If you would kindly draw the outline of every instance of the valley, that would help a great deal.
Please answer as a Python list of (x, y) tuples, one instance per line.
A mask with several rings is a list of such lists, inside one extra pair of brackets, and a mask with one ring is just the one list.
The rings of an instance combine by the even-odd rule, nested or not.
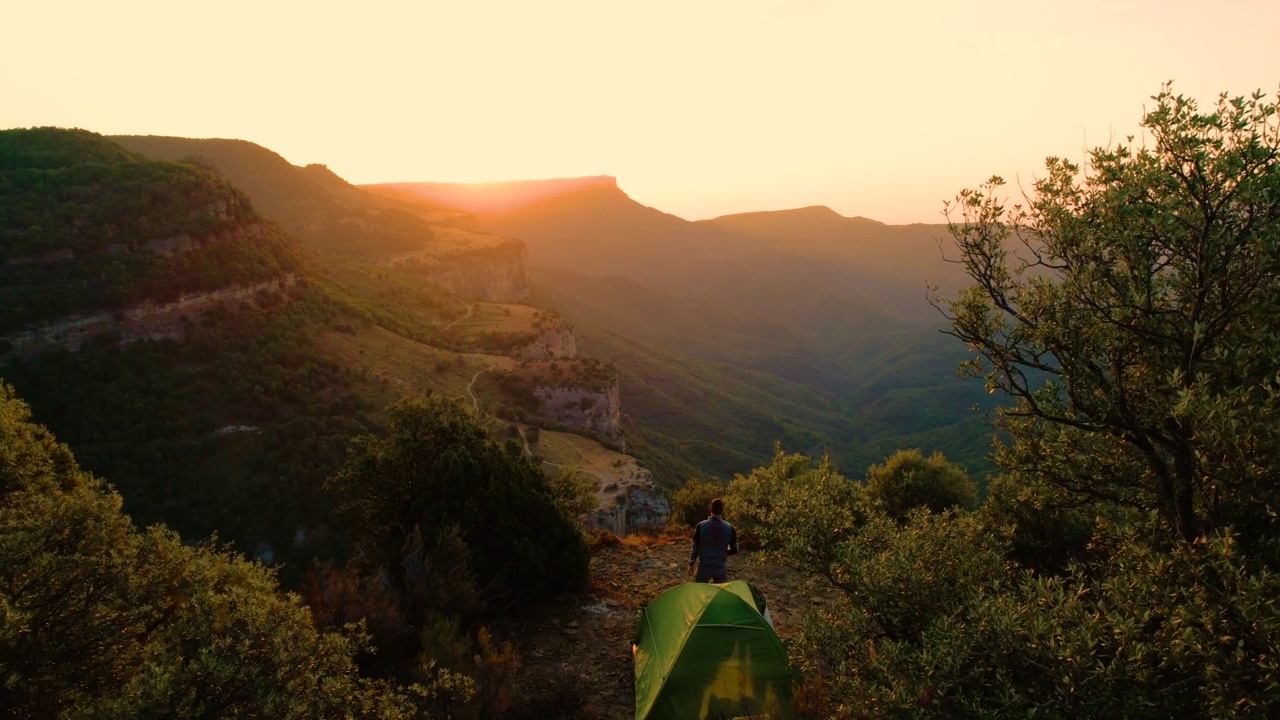
[[(504, 184), (492, 204), (467, 204), (468, 189), (425, 200), (413, 188), (356, 188), (319, 166), (294, 167), (266, 149), (244, 142), (126, 137), (116, 139), (45, 132), (39, 143), (98, 146), (99, 161), (66, 154), (67, 170), (17, 168), (9, 173), (68, 183), (85, 207), (115, 224), (110, 244), (93, 234), (29, 231), (0, 258), (14, 288), (36, 289), (6, 321), (1, 374), (90, 471), (110, 479), (123, 496), (123, 509), (139, 526), (163, 522), (190, 543), (216, 537), (242, 555), (275, 569), (281, 585), (305, 594), (320, 617), (329, 617), (317, 578), (374, 592), (366, 555), (352, 555), (348, 502), (333, 488), (353, 472), (350, 454), (373, 443), (417, 401), (463, 409), (494, 449), (541, 469), (572, 505), (576, 521), (609, 537), (663, 531), (672, 517), (675, 493), (690, 479), (725, 483), (762, 465), (780, 446), (859, 469), (880, 461), (905, 443), (947, 454), (981, 473), (990, 431), (979, 410), (993, 405), (951, 380), (957, 356), (920, 312), (904, 305), (923, 244), (914, 230), (900, 246), (914, 259), (894, 266), (880, 225), (820, 212), (693, 224), (632, 202), (610, 178)], [(124, 200), (104, 211), (90, 188), (99, 164), (138, 175), (151, 193), (164, 193), (171, 174), (223, 198), (191, 208), (170, 198), (170, 220), (131, 225)], [(404, 672), (396, 624), (374, 625), (378, 643), (390, 649), (376, 673)], [(636, 607), (602, 571), (593, 575), (601, 607)], [(85, 209), (49, 202), (47, 227), (82, 225)], [(882, 233), (859, 246), (880, 247), (859, 270), (863, 252), (846, 248), (848, 230)], [(554, 643), (536, 637), (520, 654), (537, 660)], [(46, 282), (79, 281), (77, 294), (57, 294)], [(803, 242), (784, 239), (788, 223), (814, 235)], [(629, 698), (614, 687), (599, 718)], [(457, 616), (479, 622), (475, 605)], [(594, 626), (595, 616), (578, 615), (580, 627)], [(606, 633), (624, 632), (616, 617)]]
[[(373, 191), (436, 202), (453, 201), (471, 213), (466, 226), (520, 238), (528, 244), (535, 301), (575, 320), (583, 348), (612, 362), (628, 379), (621, 383), (627, 413), (642, 419), (653, 462), (665, 465), (661, 474), (730, 476), (750, 468), (768, 453), (775, 439), (862, 468), (902, 446), (943, 451), (978, 473), (992, 468), (985, 456), (990, 435), (983, 418), (998, 404), (976, 384), (963, 384), (954, 373), (966, 353), (940, 333), (941, 316), (928, 302), (931, 292), (944, 297), (964, 285), (964, 269), (943, 257), (944, 226), (889, 226), (863, 218), (844, 218), (825, 208), (748, 214), (692, 223), (633, 202), (610, 177), (583, 180), (469, 185), (429, 183), (374, 187)], [(694, 365), (701, 364), (712, 374), (746, 374), (735, 390), (742, 398), (765, 392), (764, 407), (790, 407), (792, 422), (765, 421), (766, 432), (738, 430), (718, 442), (719, 429), (739, 424), (738, 419), (703, 424), (694, 418), (716, 412), (718, 390), (681, 392), (690, 401), (678, 409), (661, 398), (672, 396), (660, 386), (681, 386)], [(661, 371), (636, 365), (669, 354), (672, 367)], [(910, 417), (884, 422), (910, 395)], [(743, 419), (760, 414), (740, 407), (734, 413)], [(648, 410), (657, 403), (670, 406), (660, 415)], [(681, 428), (681, 438), (667, 438), (668, 428)], [(840, 419), (817, 420), (825, 412)]]

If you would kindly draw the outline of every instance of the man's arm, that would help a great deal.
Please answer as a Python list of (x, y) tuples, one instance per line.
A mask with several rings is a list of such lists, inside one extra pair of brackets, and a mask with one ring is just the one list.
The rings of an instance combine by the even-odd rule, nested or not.
[(727, 555), (733, 555), (737, 554), (738, 550), (736, 533), (736, 529), (731, 526), (729, 528), (729, 541), (727, 551)]

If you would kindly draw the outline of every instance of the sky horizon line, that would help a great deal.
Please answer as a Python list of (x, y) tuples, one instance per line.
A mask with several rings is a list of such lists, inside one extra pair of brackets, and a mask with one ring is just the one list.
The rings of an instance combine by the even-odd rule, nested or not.
[[(513, 184), (551, 183), (602, 178), (612, 180), (615, 187), (633, 201), (640, 202), (634, 198), (617, 176), (606, 174), (572, 177), (522, 178), (503, 180), (469, 181), (409, 180), (363, 183), (348, 182), (352, 185), (359, 188), (386, 186), (423, 184), (453, 186), (493, 186)], [(691, 222), (709, 220), (736, 215), (814, 209), (827, 209), (845, 219), (860, 219), (881, 222), (875, 218), (859, 215), (846, 215), (827, 205), (821, 203), (805, 205), (739, 211), (701, 218), (687, 218), (667, 211), (660, 207), (646, 206)], [(882, 223), (887, 225), (930, 224), (946, 224), (944, 223)]]
[(166, 0), (13, 4), (0, 33), (0, 127), (82, 127), (105, 135), (152, 134), (194, 138), (244, 138), (278, 153), (296, 165), (322, 163), (353, 184), (393, 182), (395, 177), (458, 183), (613, 174), (637, 201), (687, 219), (815, 205), (892, 224), (941, 222), (943, 203), (996, 175), (1029, 188), (1048, 156), (1082, 159), (1086, 149), (1135, 133), (1150, 98), (1172, 79), (1175, 91), (1209, 104), (1222, 92), (1243, 96), (1259, 88), (1273, 97), (1280, 82), (1280, 52), (1271, 35), (1280, 22), (1280, 2), (1255, 0), (1213, 4), (1183, 0), (1085, 0), (1060, 4), (1002, 0), (976, 5), (939, 0), (876, 4), (850, 0), (652, 0), (641, 2), (478, 0), (467, 4), (371, 0), (356, 7), (224, 0), (217, 12)]

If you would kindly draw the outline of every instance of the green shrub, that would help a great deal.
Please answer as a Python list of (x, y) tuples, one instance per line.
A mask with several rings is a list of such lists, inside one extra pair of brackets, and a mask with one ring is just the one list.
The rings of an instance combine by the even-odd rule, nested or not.
[(902, 520), (914, 509), (923, 508), (936, 513), (952, 508), (971, 510), (978, 506), (976, 485), (962, 469), (952, 464), (939, 452), (926, 459), (918, 449), (898, 450), (881, 465), (873, 465), (867, 470), (866, 491), (868, 498), (876, 507), (895, 519)]
[[(725, 487), (718, 482), (692, 479), (673, 494), (671, 501), (672, 513), (671, 520), (680, 524), (692, 527), (708, 517), (710, 501), (725, 494)], [(730, 512), (726, 503), (726, 515)]]
[(315, 631), (311, 614), (296, 595), (280, 593), (274, 574), (260, 566), (216, 549), (185, 546), (175, 534), (157, 525), (140, 534), (120, 510), (121, 498), (100, 481), (80, 471), (69, 451), (42, 428), (29, 423), (29, 410), (0, 383), (0, 625), (0, 669), (6, 688), (0, 695), (0, 714), (9, 717), (411, 717), (407, 697), (387, 684), (359, 678), (353, 658), (365, 639)]
[(351, 442), (345, 467), (325, 484), (336, 501), (339, 519), (366, 555), (403, 583), (405, 543), (418, 531), (426, 538), (453, 524), (471, 553), (479, 586), (494, 588), (488, 606), (497, 607), (518, 595), (524, 604), (563, 592), (576, 592), (585, 589), (588, 559), (585, 545), (576, 527), (565, 519), (555, 504), (543, 473), (513, 444), (495, 442), (460, 400), (434, 396), (400, 401), (388, 409), (387, 436), (360, 436)]
[(600, 483), (596, 477), (568, 467), (562, 467), (559, 471), (547, 477), (547, 483), (554, 502), (566, 519), (576, 524), (581, 522), (587, 515), (595, 510), (598, 504), (595, 492)]

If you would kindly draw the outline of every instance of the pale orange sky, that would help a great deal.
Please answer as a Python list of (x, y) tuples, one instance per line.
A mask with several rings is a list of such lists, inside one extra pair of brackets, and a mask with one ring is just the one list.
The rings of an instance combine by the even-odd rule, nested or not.
[(1134, 132), (1147, 99), (1168, 79), (1182, 93), (1210, 102), (1220, 93), (1275, 92), (1280, 84), (1280, 2), (1099, 1), (903, 2), (852, 0), (495, 0), (319, 2), (101, 2), (5, 0), (0, 15), (0, 128), (42, 125), (81, 127), (103, 133), (242, 138), (266, 146), (298, 165), (320, 161), (351, 182), (502, 180), (608, 174), (637, 201), (689, 219), (819, 204), (888, 222), (938, 222), (942, 202), (996, 173), (1028, 185), (1048, 154), (1080, 158), (1084, 149)]

